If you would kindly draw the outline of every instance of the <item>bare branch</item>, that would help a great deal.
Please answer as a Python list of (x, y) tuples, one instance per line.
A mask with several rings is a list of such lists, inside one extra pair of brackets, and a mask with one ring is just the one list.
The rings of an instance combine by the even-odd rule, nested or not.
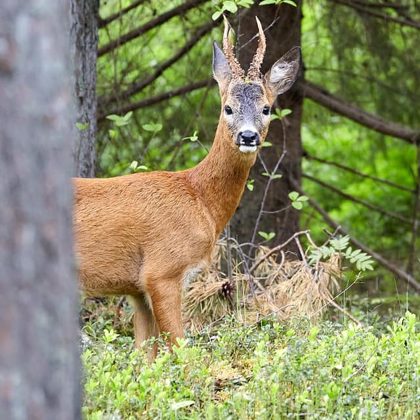
[(156, 27), (161, 25), (169, 20), (174, 17), (180, 15), (197, 6), (208, 1), (209, 0), (191, 0), (188, 2), (182, 3), (181, 5), (170, 10), (164, 13), (149, 21), (145, 24), (129, 32), (115, 40), (111, 41), (103, 47), (99, 48), (98, 53), (99, 57), (110, 52), (111, 51), (140, 36), (152, 29)]
[(130, 5), (107, 17), (99, 20), (99, 28), (101, 28), (120, 18), (127, 13), (132, 10), (136, 8), (147, 1), (148, 0), (137, 0), (130, 4)]
[(355, 106), (350, 104), (339, 98), (322, 88), (308, 81), (304, 81), (301, 85), (304, 91), (305, 97), (310, 99), (332, 111), (344, 116), (362, 125), (379, 132), (388, 135), (404, 140), (409, 143), (414, 144), (419, 143), (420, 132), (393, 122), (389, 122), (376, 115), (367, 112)]
[(355, 169), (339, 163), (319, 158), (308, 154), (306, 151), (303, 156), (303, 157), (309, 160), (313, 160), (321, 163), (333, 166), (354, 174), (361, 177), (395, 188), (400, 190), (409, 192), (413, 194), (416, 192), (415, 190), (395, 183), (375, 176), (366, 174), (359, 171)]
[(360, 0), (354, 0), (354, 2), (366, 7), (373, 8), (381, 8), (402, 9), (407, 9), (410, 7), (409, 6), (391, 2), (384, 2), (372, 3)]
[[(389, 261), (384, 257), (361, 242), (350, 235), (350, 242), (354, 244), (355, 246), (371, 256), (382, 266), (403, 280), (413, 288), (418, 293), (420, 293), (420, 283), (417, 282), (412, 275), (406, 272), (402, 269)], [(327, 224), (336, 229), (344, 235), (348, 235), (348, 232), (344, 229), (335, 221), (328, 214), (313, 198), (309, 197), (308, 196), (310, 205), (323, 217)], [(296, 191), (303, 195), (309, 196), (301, 189), (299, 183), (291, 179), (290, 181)]]
[(176, 89), (148, 98), (133, 103), (129, 103), (99, 114), (98, 119), (99, 122), (104, 120), (107, 115), (111, 114), (115, 114), (119, 115), (124, 114), (128, 112), (154, 105), (169, 99), (189, 93), (193, 91), (214, 85), (215, 81), (212, 79), (208, 79), (186, 85), (180, 88)]
[(393, 218), (407, 224), (412, 224), (412, 221), (399, 214), (382, 209), (382, 208), (365, 201), (346, 193), (339, 189), (316, 178), (310, 175), (306, 174), (302, 174), (302, 178), (303, 177), (312, 181), (322, 186), (322, 187), (326, 188), (343, 197), (348, 200), (352, 201), (368, 208), (383, 215), (388, 217)]
[(420, 29), (420, 22), (410, 19), (392, 16), (387, 14), (375, 11), (361, 5), (360, 2), (355, 2), (347, 0), (330, 0), (338, 4), (353, 8), (353, 9), (371, 16), (373, 17), (382, 19), (386, 21), (396, 23), (404, 26), (408, 26), (416, 29)]

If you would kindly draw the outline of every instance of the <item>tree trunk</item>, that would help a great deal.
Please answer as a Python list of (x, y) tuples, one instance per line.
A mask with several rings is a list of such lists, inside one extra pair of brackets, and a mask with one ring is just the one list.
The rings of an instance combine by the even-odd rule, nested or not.
[(95, 148), (97, 127), (96, 115), (97, 111), (96, 84), (96, 71), (98, 36), (98, 20), (99, 0), (71, 0), (71, 34), (73, 51), (75, 75), (75, 90), (77, 109), (76, 127), (78, 131), (78, 135), (75, 140), (73, 152), (74, 156), (74, 175), (82, 177), (93, 177), (95, 173), (96, 152)]
[[(264, 207), (264, 211), (271, 211), (284, 210), (278, 213), (264, 214), (258, 227), (257, 231), (275, 232), (276, 236), (269, 244), (271, 246), (283, 242), (299, 230), (299, 212), (291, 207), (288, 195), (293, 189), (290, 182), (291, 177), (300, 183), (302, 149), (300, 132), (303, 101), (303, 96), (299, 90), (297, 81), (291, 89), (277, 99), (276, 106), (292, 110), (292, 113), (281, 121), (275, 120), (271, 124), (267, 140), (274, 145), (269, 148), (263, 148), (260, 153), (268, 169), (272, 171), (283, 151), (283, 143), (287, 153), (277, 172), (282, 174), (282, 178), (273, 181), (267, 195)], [(257, 44), (257, 38), (245, 46), (245, 44), (257, 33), (255, 14), (259, 17), (264, 29), (268, 28), (265, 33), (267, 40), (267, 50), (262, 69), (265, 74), (275, 62), (290, 49), (301, 44), (301, 9), (287, 5), (275, 6), (253, 7), (239, 22), (238, 40), (240, 61), (244, 68), (250, 63)], [(240, 206), (232, 222), (232, 233), (241, 242), (248, 242), (252, 237), (268, 178), (261, 174), (265, 171), (258, 160), (249, 177), (255, 180), (253, 192), (246, 190)], [(291, 242), (288, 251), (296, 251), (295, 244)], [(300, 80), (303, 75), (300, 71)], [(263, 238), (257, 238), (260, 242)]]
[(80, 417), (78, 333), (78, 298), (72, 247), (72, 195), (70, 179), (72, 169), (71, 150), (72, 120), (71, 67), (67, 59), (69, 43), (66, 21), (68, 17), (66, 2), (53, 0), (2, 0), (0, 6), (0, 243), (0, 418), (5, 419), (72, 419)]

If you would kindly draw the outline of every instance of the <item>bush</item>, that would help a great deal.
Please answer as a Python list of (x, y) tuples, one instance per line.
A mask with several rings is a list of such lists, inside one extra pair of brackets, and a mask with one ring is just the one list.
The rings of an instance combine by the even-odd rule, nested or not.
[(83, 354), (86, 372), (84, 414), (87, 419), (120, 418), (216, 419), (241, 418), (326, 418), (337, 419), (348, 418), (379, 419), (390, 418), (407, 419), (416, 418), (420, 406), (419, 377), (420, 333), (415, 315), (408, 313), (397, 322), (366, 327), (327, 322), (314, 326), (303, 320), (283, 325), (272, 319), (253, 325), (243, 325), (231, 318), (226, 320), (216, 328), (207, 328), (199, 334), (188, 338), (171, 354), (163, 349), (153, 364), (147, 364), (144, 352), (133, 351), (133, 338), (122, 337), (106, 324), (102, 332), (95, 331), (90, 323), (84, 328), (88, 338)]

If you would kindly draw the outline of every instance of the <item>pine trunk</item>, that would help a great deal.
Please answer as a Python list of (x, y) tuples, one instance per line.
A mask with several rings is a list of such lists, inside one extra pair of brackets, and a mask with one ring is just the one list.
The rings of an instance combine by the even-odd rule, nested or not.
[(75, 125), (79, 134), (75, 138), (73, 153), (74, 157), (74, 175), (82, 177), (94, 177), (95, 173), (96, 155), (96, 140), (97, 124), (96, 71), (98, 36), (98, 20), (99, 0), (71, 0), (71, 33), (75, 75), (75, 89), (77, 112)]
[(67, 18), (68, 12), (65, 2), (53, 0), (7, 0), (0, 2), (0, 265), (0, 418), (5, 419), (74, 419), (80, 417), (78, 330), (77, 309), (78, 297), (72, 247), (72, 192), (69, 178), (72, 171), (71, 144), (72, 132), (70, 122), (72, 116), (71, 69), (68, 58)]

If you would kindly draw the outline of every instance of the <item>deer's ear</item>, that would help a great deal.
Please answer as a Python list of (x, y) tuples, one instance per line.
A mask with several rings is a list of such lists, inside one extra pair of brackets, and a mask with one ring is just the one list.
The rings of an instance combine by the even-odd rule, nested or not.
[(224, 54), (215, 41), (213, 44), (213, 75), (216, 81), (218, 82), (220, 89), (224, 89), (229, 83), (232, 77), (232, 73), (228, 62)]
[(300, 64), (300, 47), (294, 47), (285, 54), (282, 58), (275, 62), (269, 71), (265, 74), (265, 82), (267, 87), (271, 92), (274, 97), (285, 92), (293, 85), (297, 78)]

